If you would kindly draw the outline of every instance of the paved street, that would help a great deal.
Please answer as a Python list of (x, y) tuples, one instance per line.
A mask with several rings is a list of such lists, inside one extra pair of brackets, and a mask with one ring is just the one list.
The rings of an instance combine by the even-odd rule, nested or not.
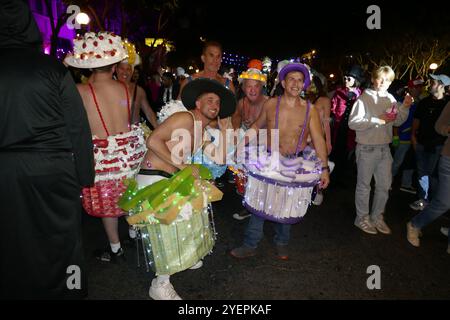
[[(398, 186), (394, 186), (386, 211), (386, 221), (393, 231), (392, 235), (368, 235), (354, 227), (354, 189), (350, 180), (347, 188), (335, 187), (327, 191), (323, 204), (319, 207), (311, 206), (302, 223), (292, 226), (289, 261), (277, 260), (272, 242), (273, 234), (272, 222), (265, 225), (265, 236), (258, 250), (258, 256), (239, 261), (228, 254), (231, 249), (241, 244), (247, 220), (239, 221), (232, 218), (232, 214), (240, 209), (240, 199), (234, 191), (234, 185), (226, 184), (224, 199), (215, 205), (215, 222), (218, 233), (218, 240), (211, 255), (207, 256), (201, 269), (184, 271), (173, 276), (171, 280), (179, 295), (184, 299), (196, 300), (263, 299), (289, 300), (306, 299), (450, 299), (450, 255), (446, 254), (447, 240), (439, 231), (440, 227), (450, 225), (448, 214), (423, 230), (421, 248), (414, 248), (406, 240), (406, 222), (415, 214), (407, 205), (415, 199), (413, 195), (398, 191)], [(96, 261), (92, 256), (93, 250), (107, 244), (100, 220), (84, 216), (84, 238), (89, 270), (89, 299), (149, 299), (148, 291), (153, 272), (146, 272), (144, 267), (137, 268), (136, 249), (127, 248), (127, 263), (119, 265)], [(368, 277), (367, 268), (372, 265), (379, 266), (381, 271), (381, 290), (369, 290), (366, 285)], [(120, 225), (123, 235), (127, 233), (126, 221), (122, 220)]]

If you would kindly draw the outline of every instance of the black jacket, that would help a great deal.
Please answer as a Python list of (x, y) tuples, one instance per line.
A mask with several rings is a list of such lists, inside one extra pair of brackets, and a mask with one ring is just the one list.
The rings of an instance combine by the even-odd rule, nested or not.
[[(69, 72), (58, 60), (42, 53), (41, 35), (25, 0), (0, 0), (0, 207), (0, 251), (2, 255), (0, 262), (0, 298), (63, 298), (80, 297), (86, 294), (85, 271), (82, 254), (81, 237), (81, 207), (80, 194), (81, 186), (93, 184), (95, 175), (91, 133), (83, 103)], [(81, 269), (80, 288), (71, 290), (67, 287), (67, 278), (74, 274), (69, 266), (77, 266)], [(70, 278), (69, 282), (76, 284), (76, 278)]]

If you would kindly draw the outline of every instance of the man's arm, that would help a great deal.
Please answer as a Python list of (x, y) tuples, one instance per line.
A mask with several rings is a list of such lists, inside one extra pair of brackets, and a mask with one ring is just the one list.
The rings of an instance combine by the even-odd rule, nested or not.
[(158, 126), (156, 115), (149, 103), (145, 92), (142, 88), (138, 86), (138, 94), (141, 95), (141, 100), (140, 108), (144, 113), (147, 118), (150, 122), (153, 127), (153, 128), (157, 128)]
[(408, 93), (404, 98), (403, 102), (398, 109), (398, 113), (396, 118), (394, 122), (394, 126), (399, 126), (404, 123), (407, 119), (409, 114), (409, 109), (413, 102), (413, 98)]
[(173, 166), (182, 169), (186, 166), (180, 158), (175, 153), (173, 156), (166, 143), (172, 139), (172, 133), (177, 129), (182, 129), (186, 130), (186, 138), (189, 133), (189, 141), (185, 141), (181, 142), (191, 149), (190, 132), (194, 124), (192, 116), (186, 112), (177, 112), (167, 119), (154, 130), (147, 140), (146, 144), (148, 148), (164, 161)]
[(450, 101), (445, 107), (442, 112), (440, 116), (435, 124), (435, 129), (438, 134), (445, 136), (449, 136), (450, 132)]
[(232, 124), (234, 129), (236, 130), (240, 128), (241, 127), (242, 117), (242, 98), (237, 104), (237, 106), (235, 112), (232, 116)]
[(83, 102), (72, 78), (69, 72), (67, 72), (60, 86), (60, 92), (62, 104), (62, 109), (66, 125), (69, 138), (72, 144), (72, 149), (78, 180), (81, 186), (89, 186), (94, 184), (95, 171), (94, 170), (94, 163), (92, 139), (92, 135)]
[[(314, 107), (311, 107), (311, 115), (309, 123), (309, 128), (311, 137), (318, 157), (322, 163), (322, 167), (328, 167), (328, 160), (326, 142), (323, 133), (319, 115), (317, 111)], [(329, 173), (329, 169), (323, 169), (321, 177), (321, 188), (325, 189), (328, 185), (330, 181)]]

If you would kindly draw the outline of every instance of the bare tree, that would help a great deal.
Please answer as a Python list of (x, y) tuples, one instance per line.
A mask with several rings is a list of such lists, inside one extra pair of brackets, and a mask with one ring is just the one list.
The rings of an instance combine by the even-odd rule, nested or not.
[(414, 34), (415, 35), (403, 35), (393, 40), (385, 41), (378, 51), (373, 52), (370, 54), (361, 54), (357, 55), (357, 60), (361, 65), (365, 65), (370, 68), (382, 65), (390, 65), (396, 72), (398, 79), (419, 77), (426, 78), (430, 71), (430, 64), (435, 63), (439, 66), (444, 64), (450, 56), (450, 35), (445, 35), (438, 37), (434, 36)]

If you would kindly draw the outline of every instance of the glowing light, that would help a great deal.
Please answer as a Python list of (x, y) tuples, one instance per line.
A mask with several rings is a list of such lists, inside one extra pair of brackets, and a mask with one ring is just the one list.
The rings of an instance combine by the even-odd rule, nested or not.
[(330, 74), (329, 77), (330, 78), (332, 79), (336, 76), (334, 74)]
[(89, 16), (85, 13), (83, 12), (79, 12), (81, 13), (78, 13), (75, 19), (78, 24), (85, 25), (89, 24), (90, 20)]
[(438, 68), (438, 64), (436, 63), (431, 63), (429, 67), (430, 70), (436, 70)]

